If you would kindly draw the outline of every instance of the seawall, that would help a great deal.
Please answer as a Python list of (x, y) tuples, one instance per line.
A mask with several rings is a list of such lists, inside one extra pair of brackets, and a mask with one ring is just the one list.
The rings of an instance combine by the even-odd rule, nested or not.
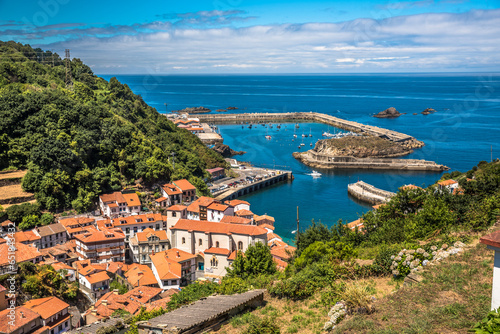
[(293, 112), (289, 113), (263, 113), (213, 114), (190, 114), (189, 117), (199, 118), (201, 122), (205, 122), (219, 124), (237, 124), (249, 122), (255, 123), (264, 122), (277, 122), (281, 121), (290, 122), (317, 122), (327, 124), (339, 128), (350, 131), (372, 135), (388, 139), (392, 141), (406, 144), (414, 148), (422, 147), (424, 143), (417, 140), (413, 137), (406, 134), (390, 130), (343, 119), (325, 114), (313, 112)]
[(348, 193), (359, 200), (372, 204), (379, 204), (384, 203), (390, 200), (396, 193), (389, 192), (375, 187), (362, 181), (358, 181), (358, 182), (348, 185)]

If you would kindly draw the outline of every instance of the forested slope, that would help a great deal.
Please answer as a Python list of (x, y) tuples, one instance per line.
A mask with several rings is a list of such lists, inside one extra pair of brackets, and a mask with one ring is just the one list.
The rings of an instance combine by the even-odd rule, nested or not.
[[(51, 210), (73, 207), (80, 212), (89, 209), (100, 193), (119, 189), (124, 185), (138, 180), (147, 184), (186, 177), (200, 189), (206, 189), (202, 180), (205, 174), (205, 169), (225, 165), (223, 158), (203, 145), (198, 138), (187, 131), (178, 128), (146, 103), (127, 86), (112, 78), (109, 82), (93, 74), (92, 70), (78, 59), (70, 60), (73, 87), (65, 87), (65, 61), (57, 55), (17, 43), (0, 41), (0, 170), (12, 167), (30, 169), (23, 181), (25, 191), (34, 192), (41, 207)], [(171, 162), (173, 152), (175, 152), (175, 171)]]

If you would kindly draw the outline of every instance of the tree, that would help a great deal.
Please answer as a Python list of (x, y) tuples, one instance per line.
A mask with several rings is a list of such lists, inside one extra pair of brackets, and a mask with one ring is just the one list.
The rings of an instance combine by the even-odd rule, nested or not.
[(228, 277), (239, 277), (243, 279), (260, 275), (274, 274), (276, 271), (276, 265), (273, 259), (273, 257), (268, 246), (258, 241), (255, 245), (250, 245), (247, 249), (245, 253), (239, 252), (238, 253), (232, 267), (227, 269)]
[(19, 229), (24, 230), (31, 229), (39, 225), (40, 224), (40, 220), (38, 216), (36, 215), (28, 215), (23, 217), (22, 222), (18, 225)]

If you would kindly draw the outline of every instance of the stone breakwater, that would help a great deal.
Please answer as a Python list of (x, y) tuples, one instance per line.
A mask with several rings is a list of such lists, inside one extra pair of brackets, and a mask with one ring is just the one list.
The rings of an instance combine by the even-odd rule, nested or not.
[(358, 158), (351, 156), (334, 156), (318, 153), (314, 150), (310, 150), (305, 152), (294, 152), (293, 155), (296, 159), (309, 166), (314, 168), (335, 169), (371, 169), (394, 170), (422, 171), (437, 172), (449, 170), (447, 166), (441, 165), (431, 161), (415, 159), (395, 159), (373, 158)]
[(397, 142), (406, 147), (412, 149), (423, 147), (424, 143), (409, 135), (394, 131), (343, 119), (325, 114), (313, 112), (294, 112), (292, 113), (263, 113), (213, 114), (190, 114), (189, 117), (199, 118), (200, 122), (220, 124), (237, 124), (251, 122), (251, 123), (272, 122), (315, 122), (327, 124), (338, 128), (363, 134), (375, 136)]
[(348, 185), (348, 193), (353, 196), (359, 200), (372, 204), (379, 204), (388, 202), (395, 194), (395, 193), (379, 189), (373, 186), (362, 181), (358, 181), (358, 182)]

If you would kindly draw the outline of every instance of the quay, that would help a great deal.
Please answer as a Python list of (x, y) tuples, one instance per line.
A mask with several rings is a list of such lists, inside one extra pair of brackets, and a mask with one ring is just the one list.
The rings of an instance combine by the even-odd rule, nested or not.
[(396, 195), (395, 193), (376, 188), (372, 185), (366, 183), (362, 181), (357, 181), (359, 182), (353, 183), (348, 185), (348, 193), (359, 200), (372, 204), (380, 204), (388, 202), (392, 197)]
[(216, 328), (233, 316), (238, 314), (247, 309), (259, 307), (264, 303), (263, 299), (265, 290), (254, 290), (240, 294), (228, 295), (211, 296), (199, 300), (191, 304), (169, 312), (147, 321), (138, 322), (138, 334), (147, 334), (151, 333), (158, 334), (181, 334), (179, 333), (187, 334), (203, 332), (204, 333)]
[(188, 116), (197, 118), (202, 122), (217, 124), (239, 124), (249, 122), (255, 123), (270, 122), (278, 122), (282, 121), (289, 122), (315, 122), (327, 124), (342, 129), (359, 133), (363, 133), (387, 139), (395, 142), (404, 143), (412, 143), (414, 147), (416, 143), (420, 148), (424, 144), (417, 141), (414, 137), (398, 132), (369, 125), (365, 125), (357, 122), (346, 120), (326, 114), (314, 112), (291, 112), (289, 113), (262, 113), (212, 114), (192, 114)]
[(242, 184), (238, 184), (236, 187), (232, 187), (225, 189), (221, 192), (214, 193), (216, 200), (220, 201), (229, 200), (242, 196), (283, 181), (293, 180), (293, 176), (292, 171), (287, 171), (266, 169), (252, 167), (240, 170), (237, 172), (244, 172), (239, 176), (244, 178), (248, 175), (256, 175), (256, 173), (263, 173), (258, 176), (251, 182), (246, 182)]

